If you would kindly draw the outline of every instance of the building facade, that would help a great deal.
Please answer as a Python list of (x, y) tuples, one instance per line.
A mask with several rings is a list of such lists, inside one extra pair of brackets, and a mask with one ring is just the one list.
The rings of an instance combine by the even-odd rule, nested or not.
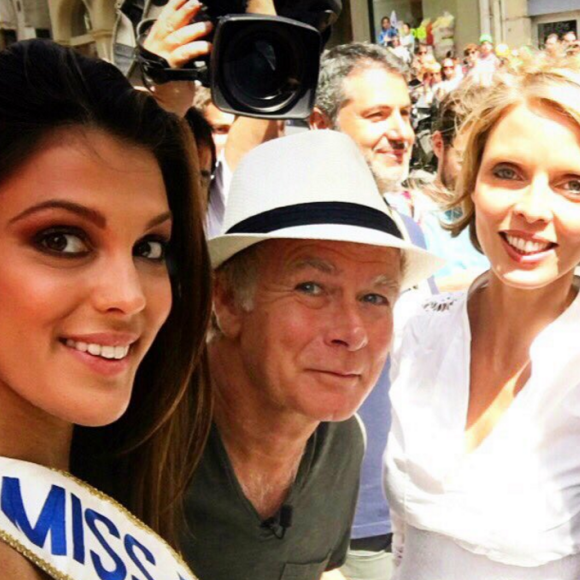
[(351, 21), (350, 28), (350, 39), (374, 41), (380, 28), (380, 22), (383, 16), (390, 16), (394, 10), (398, 20), (408, 21), (415, 27), (425, 18), (429, 18), (433, 21), (447, 11), (455, 17), (455, 39), (458, 52), (468, 43), (478, 41), (480, 35), (484, 33), (492, 34), (496, 43), (505, 43), (513, 48), (527, 45), (541, 48), (548, 34), (555, 32), (561, 35), (570, 30), (580, 35), (580, 0), (348, 0)]
[(51, 26), (48, 6), (46, 0), (0, 0), (0, 49), (4, 48), (12, 42), (25, 39), (39, 37), (50, 37), (50, 30)]
[[(374, 41), (379, 30), (381, 18), (396, 13), (398, 19), (416, 26), (426, 17), (433, 21), (447, 12), (455, 16), (455, 45), (458, 55), (467, 43), (476, 42), (482, 33), (492, 33), (496, 43), (504, 42), (513, 47), (525, 45), (540, 46), (551, 32), (562, 34), (570, 30), (580, 33), (580, 0), (343, 0), (343, 13), (334, 28), (330, 46), (354, 40)], [(0, 49), (13, 41), (35, 37), (50, 37), (62, 44), (75, 47), (82, 52), (111, 60), (115, 18), (115, 0), (0, 0)]]

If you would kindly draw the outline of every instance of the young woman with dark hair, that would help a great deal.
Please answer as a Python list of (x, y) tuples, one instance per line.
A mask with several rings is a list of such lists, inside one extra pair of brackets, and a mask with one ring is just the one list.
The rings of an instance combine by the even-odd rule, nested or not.
[[(121, 73), (108, 63), (85, 58), (51, 42), (33, 40), (12, 45), (0, 55), (0, 313), (0, 540), (0, 569), (12, 579), (40, 578), (39, 568), (54, 578), (130, 578), (132, 571), (146, 578), (162, 569), (164, 577), (193, 578), (176, 555), (154, 532), (176, 547), (182, 518), (180, 498), (201, 453), (211, 419), (211, 394), (205, 376), (205, 334), (210, 312), (210, 268), (204, 239), (199, 182), (191, 133), (180, 119), (164, 112), (148, 94), (133, 90)], [(164, 562), (175, 557), (175, 574)], [(145, 529), (125, 508), (154, 530)]]

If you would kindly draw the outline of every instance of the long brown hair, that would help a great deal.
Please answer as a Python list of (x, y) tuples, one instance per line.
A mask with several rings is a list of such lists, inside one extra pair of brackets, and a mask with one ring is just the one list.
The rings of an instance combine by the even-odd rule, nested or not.
[(169, 248), (169, 259), (173, 304), (170, 314), (138, 371), (130, 404), (123, 417), (111, 425), (100, 428), (75, 427), (71, 458), (71, 472), (111, 495), (175, 546), (182, 518), (183, 491), (201, 454), (211, 421), (211, 394), (206, 375), (205, 336), (210, 314), (211, 270), (204, 237), (195, 150), (189, 130), (180, 119), (163, 111), (151, 96), (133, 89), (120, 72), (108, 63), (83, 57), (52, 42), (34, 40), (15, 44), (0, 54), (0, 175), (3, 180), (32, 155), (53, 132), (65, 128), (87, 127), (104, 131), (112, 136), (151, 151), (161, 167), (173, 220), (173, 233)]

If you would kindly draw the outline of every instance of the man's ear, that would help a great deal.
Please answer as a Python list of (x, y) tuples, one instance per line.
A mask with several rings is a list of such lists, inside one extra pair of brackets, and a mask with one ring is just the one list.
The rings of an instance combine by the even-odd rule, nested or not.
[(440, 131), (435, 131), (432, 135), (432, 141), (433, 151), (438, 160), (441, 160), (444, 153), (444, 148), (445, 146), (442, 135)]
[(239, 304), (233, 292), (224, 282), (223, 278), (217, 274), (214, 281), (213, 296), (213, 309), (217, 324), (223, 336), (230, 339), (235, 339), (239, 335), (242, 324), (242, 317), (245, 312)]
[(330, 119), (326, 113), (317, 107), (314, 107), (309, 119), (310, 129), (314, 130), (323, 129), (332, 129), (333, 125)]

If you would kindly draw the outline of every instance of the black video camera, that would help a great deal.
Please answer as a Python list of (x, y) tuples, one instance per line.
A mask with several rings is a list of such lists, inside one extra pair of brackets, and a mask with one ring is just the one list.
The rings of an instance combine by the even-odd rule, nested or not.
[(120, 5), (114, 37), (114, 62), (129, 78), (140, 72), (157, 84), (177, 80), (196, 80), (211, 88), (213, 102), (224, 111), (251, 117), (285, 119), (307, 118), (313, 106), (318, 79), (320, 54), (341, 9), (341, 0), (276, 0), (276, 9), (279, 16), (268, 16), (245, 14), (245, 0), (206, 0), (204, 9), (196, 19), (212, 20), (216, 31), (207, 39), (213, 43), (210, 59), (193, 61), (180, 69), (171, 69), (164, 59), (145, 50), (141, 43), (166, 0), (126, 0)]

